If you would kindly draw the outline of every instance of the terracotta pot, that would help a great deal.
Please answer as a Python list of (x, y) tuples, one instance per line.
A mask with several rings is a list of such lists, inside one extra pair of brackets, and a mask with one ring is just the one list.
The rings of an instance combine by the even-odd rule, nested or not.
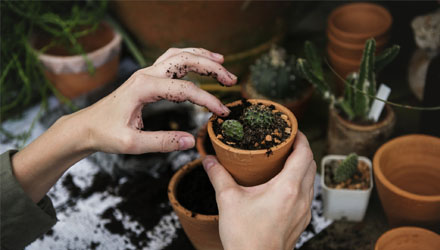
[[(296, 118), (290, 110), (279, 104), (268, 100), (252, 99), (247, 100), (252, 103), (261, 103), (268, 106), (270, 105), (274, 105), (276, 109), (287, 115), (290, 122), (292, 131), (290, 135), (285, 141), (271, 149), (272, 153), (268, 154), (266, 149), (256, 150), (246, 150), (234, 148), (225, 144), (217, 138), (214, 132), (212, 123), (218, 118), (214, 115), (211, 117), (208, 123), (208, 134), (220, 163), (224, 166), (239, 184), (245, 186), (252, 186), (261, 184), (268, 181), (281, 171), (288, 156), (292, 149), (293, 142), (297, 132), (298, 126)], [(243, 101), (239, 100), (226, 105), (226, 106), (231, 107), (241, 105)]]
[(345, 80), (347, 76), (348, 75), (353, 72), (358, 72), (359, 70), (361, 61), (360, 60), (348, 59), (339, 55), (339, 54), (335, 53), (332, 48), (329, 46), (327, 48), (327, 52), (329, 60), (330, 63), (334, 70), (338, 75), (336, 77), (338, 81), (342, 88), (344, 87), (344, 83), (343, 79)]
[(200, 158), (184, 166), (175, 173), (170, 181), (168, 188), (168, 196), (174, 211), (177, 215), (182, 226), (186, 234), (195, 248), (201, 250), (223, 250), (219, 234), (218, 223), (219, 215), (205, 215), (193, 212), (182, 206), (177, 197), (177, 191), (180, 181), (190, 172), (196, 168), (202, 167)]
[(390, 106), (386, 105), (384, 117), (376, 123), (371, 125), (359, 125), (342, 118), (334, 108), (329, 108), (329, 123), (327, 135), (328, 149), (328, 154), (341, 154), (345, 155), (355, 151), (359, 155), (371, 157), (377, 149), (381, 145), (390, 137), (393, 131), (395, 123), (395, 116), (394, 112)]
[(213, 150), (212, 144), (207, 132), (207, 123), (200, 128), (200, 129), (197, 135), (196, 140), (196, 148), (201, 158), (202, 158), (209, 154), (212, 155), (216, 154), (215, 153), (214, 148)]
[(202, 47), (225, 55), (225, 66), (234, 74), (242, 76), (241, 72), (246, 71), (255, 58), (269, 49), (271, 43), (278, 39), (281, 34), (285, 33), (285, 14), (290, 3), (284, 2), (258, 2), (236, 1), (133, 1), (117, 0), (113, 4), (113, 8), (121, 21), (144, 45), (144, 53), (148, 58), (155, 59), (170, 47)]
[(377, 41), (386, 40), (387, 34), (392, 24), (392, 17), (388, 10), (378, 4), (370, 3), (349, 3), (341, 6), (332, 11), (328, 18), (328, 23), (327, 30), (339, 41), (352, 44), (365, 44), (365, 41), (370, 38), (375, 38)]
[(315, 88), (311, 85), (307, 88), (299, 99), (289, 101), (285, 101), (276, 99), (271, 99), (265, 96), (258, 93), (253, 87), (250, 79), (249, 79), (241, 84), (241, 94), (243, 98), (248, 99), (260, 99), (271, 100), (279, 103), (291, 110), (294, 114), (297, 119), (301, 119), (305, 111), (312, 96)]
[(388, 231), (381, 235), (380, 237), (376, 242), (375, 246), (375, 250), (413, 250), (417, 249), (430, 250), (435, 250), (439, 249), (440, 243), (440, 236), (434, 232), (422, 228), (414, 227), (400, 227)]
[(327, 163), (336, 160), (343, 160), (348, 156), (344, 155), (326, 155), (321, 161), (321, 185), (323, 189), (323, 211), (326, 218), (338, 220), (343, 219), (350, 221), (362, 221), (367, 209), (371, 192), (373, 188), (372, 167), (371, 160), (363, 156), (359, 156), (359, 161), (363, 161), (368, 165), (370, 173), (370, 187), (366, 190), (337, 189), (329, 187), (325, 184), (325, 167)]
[[(93, 75), (89, 74), (86, 61), (82, 55), (70, 55), (66, 49), (59, 47), (53, 47), (43, 54), (38, 55), (39, 59), (45, 67), (45, 74), (48, 79), (63, 96), (72, 99), (77, 97), (110, 82), (116, 78), (119, 64), (119, 56), (121, 45), (121, 36), (117, 33), (106, 23), (102, 23), (96, 31), (78, 39), (79, 44), (82, 45), (87, 57), (96, 69)], [(39, 49), (50, 43), (50, 38), (42, 36), (36, 35), (33, 39), (32, 43), (35, 48)]]
[[(331, 32), (327, 31), (327, 36), (329, 40), (328, 43), (328, 47), (336, 54), (343, 58), (359, 61), (360, 63), (362, 56), (365, 45), (365, 43), (358, 43), (360, 44), (352, 43), (347, 43), (339, 40), (334, 37)], [(388, 36), (385, 36), (386, 39), (376, 40), (376, 53), (378, 53), (382, 51), (388, 40)]]
[(374, 169), (374, 175), (380, 200), (387, 216), (389, 222), (392, 226), (407, 225), (416, 225), (437, 228), (440, 224), (440, 138), (431, 136), (414, 134), (403, 136), (394, 139), (381, 146), (374, 155), (373, 163)]

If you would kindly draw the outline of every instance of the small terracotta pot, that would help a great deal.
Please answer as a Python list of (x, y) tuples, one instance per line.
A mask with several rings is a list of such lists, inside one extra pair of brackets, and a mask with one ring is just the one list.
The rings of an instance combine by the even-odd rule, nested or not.
[[(271, 100), (282, 104), (284, 106), (291, 110), (294, 114), (297, 119), (301, 119), (309, 103), (314, 91), (314, 88), (311, 84), (304, 92), (300, 98), (298, 99), (286, 102), (282, 102), (282, 100)], [(262, 95), (257, 92), (253, 87), (249, 76), (249, 79), (241, 84), (241, 94), (243, 98), (248, 99), (262, 99), (269, 100), (269, 98)]]
[(373, 163), (375, 180), (380, 199), (388, 219), (388, 221), (392, 226), (407, 225), (423, 226), (437, 228), (440, 224), (440, 138), (431, 136), (414, 134), (399, 137), (392, 140), (381, 146), (374, 155)]
[[(75, 55), (71, 56), (64, 48), (56, 47), (50, 49), (44, 54), (39, 54), (38, 57), (45, 68), (45, 74), (48, 79), (62, 95), (70, 99), (75, 98), (114, 80), (116, 77), (119, 64), (119, 56), (121, 45), (121, 36), (117, 33), (106, 23), (102, 23), (96, 31), (78, 39), (79, 44), (83, 46), (87, 57), (96, 69), (93, 75), (89, 74), (86, 61), (82, 55)], [(41, 48), (50, 41), (47, 37), (35, 36), (33, 43), (36, 48)]]
[[(290, 135), (285, 141), (271, 149), (272, 153), (268, 154), (266, 149), (256, 150), (246, 150), (234, 148), (225, 144), (217, 138), (214, 132), (212, 123), (217, 119), (217, 116), (213, 115), (208, 122), (208, 134), (220, 163), (224, 166), (239, 184), (245, 186), (252, 186), (261, 184), (268, 181), (281, 171), (288, 156), (292, 149), (292, 147), (298, 128), (297, 120), (293, 113), (287, 108), (277, 103), (268, 100), (254, 99), (247, 100), (252, 104), (261, 103), (268, 106), (274, 105), (276, 109), (287, 115), (290, 122), (292, 131)], [(241, 105), (243, 101), (239, 100), (226, 105), (226, 106), (231, 107)]]
[[(327, 31), (327, 36), (329, 40), (328, 45), (329, 48), (336, 54), (343, 58), (359, 61), (360, 63), (362, 56), (365, 45), (365, 43), (360, 44), (352, 43), (347, 43), (339, 40), (334, 37), (331, 32)], [(376, 40), (376, 53), (378, 53), (382, 51), (387, 42), (388, 38), (386, 35), (386, 39)]]
[(328, 46), (327, 48), (327, 52), (329, 59), (331, 65), (338, 76), (336, 76), (337, 80), (337, 82), (342, 86), (340, 86), (343, 90), (344, 86), (344, 82), (343, 79), (345, 80), (350, 73), (359, 71), (360, 67), (361, 60), (348, 59), (344, 57), (340, 56), (340, 55), (333, 51), (332, 47)]
[(342, 42), (354, 44), (364, 44), (367, 39), (374, 38), (378, 41), (385, 38), (392, 24), (392, 17), (388, 10), (378, 4), (368, 3), (349, 3), (341, 6), (332, 11), (328, 18), (328, 31), (338, 40)]
[(434, 232), (422, 228), (414, 227), (400, 227), (388, 231), (381, 235), (379, 239), (376, 242), (375, 246), (375, 250), (413, 250), (417, 249), (430, 250), (435, 250), (439, 249), (440, 243), (440, 236)]
[(385, 113), (385, 117), (374, 124), (370, 125), (359, 125), (342, 118), (334, 108), (330, 108), (329, 113), (329, 123), (327, 136), (328, 148), (328, 154), (341, 154), (345, 155), (355, 151), (359, 155), (371, 157), (377, 149), (381, 145), (390, 137), (393, 131), (395, 123), (395, 116), (394, 112), (390, 106), (386, 105)]
[(193, 212), (182, 206), (180, 202), (177, 199), (177, 191), (180, 181), (190, 172), (196, 168), (202, 167), (200, 158), (191, 162), (181, 168), (175, 173), (170, 181), (168, 188), (168, 197), (175, 213), (176, 213), (183, 228), (186, 234), (195, 248), (199, 250), (223, 250), (219, 234), (218, 224), (219, 216), (217, 215), (205, 215)]

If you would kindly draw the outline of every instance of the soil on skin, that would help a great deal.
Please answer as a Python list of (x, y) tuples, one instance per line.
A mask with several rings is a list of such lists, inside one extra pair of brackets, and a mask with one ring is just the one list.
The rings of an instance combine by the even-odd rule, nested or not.
[(210, 215), (218, 215), (218, 209), (215, 197), (215, 191), (206, 173), (202, 167), (197, 167), (182, 178), (180, 182), (177, 187), (177, 199), (182, 206), (189, 210), (199, 214)]
[(358, 162), (358, 169), (357, 173), (355, 173), (353, 177), (343, 182), (339, 183), (335, 183), (333, 179), (334, 175), (334, 169), (340, 164), (342, 160), (335, 160), (330, 162), (325, 165), (325, 183), (328, 187), (338, 189), (364, 190), (368, 189), (370, 186), (370, 177), (371, 179), (369, 168), (365, 162), (361, 161)]
[[(244, 109), (251, 105), (254, 105), (243, 99), (243, 104), (234, 107), (230, 107), (231, 113), (226, 119), (227, 120), (232, 119), (240, 121), (243, 125), (244, 137), (242, 141), (236, 141), (232, 139), (223, 137), (222, 133), (221, 124), (224, 120), (221, 118), (217, 118), (213, 123), (213, 130), (217, 137), (224, 143), (235, 148), (250, 150), (269, 149), (280, 144), (290, 136), (291, 130), (289, 124), (281, 117), (286, 115), (274, 108), (276, 107), (272, 105), (268, 107), (274, 112), (274, 123), (270, 127), (254, 129), (248, 126), (241, 119)], [(263, 105), (262, 103), (258, 103), (258, 105)]]

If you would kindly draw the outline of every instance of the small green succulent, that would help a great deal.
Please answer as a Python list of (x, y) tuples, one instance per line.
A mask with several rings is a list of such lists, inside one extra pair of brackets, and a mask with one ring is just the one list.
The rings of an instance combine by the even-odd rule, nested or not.
[(271, 109), (265, 106), (261, 105), (252, 105), (245, 109), (244, 113), (243, 114), (243, 121), (252, 128), (263, 128), (268, 127), (275, 121), (274, 116)]
[(357, 171), (358, 161), (358, 156), (356, 153), (352, 153), (346, 157), (340, 164), (336, 169), (334, 173), (334, 180), (337, 184), (338, 183), (345, 181), (352, 177)]
[(230, 119), (232, 120), (227, 120), (223, 122), (221, 126), (223, 135), (227, 138), (232, 139), (236, 141), (240, 141), (242, 140), (244, 136), (243, 127), (241, 123), (239, 121)]

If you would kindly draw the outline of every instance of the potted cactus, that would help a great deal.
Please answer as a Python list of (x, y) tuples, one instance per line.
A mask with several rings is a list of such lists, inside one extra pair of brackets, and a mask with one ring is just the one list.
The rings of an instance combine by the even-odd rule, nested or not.
[(377, 123), (370, 119), (369, 114), (376, 92), (376, 74), (395, 58), (399, 51), (400, 47), (395, 45), (385, 50), (380, 54), (375, 57), (375, 39), (368, 39), (365, 44), (359, 72), (354, 72), (349, 74), (345, 82), (344, 94), (338, 98), (330, 87), (329, 83), (324, 77), (322, 65), (322, 59), (319, 57), (313, 44), (309, 42), (305, 42), (305, 59), (300, 57), (297, 61), (297, 68), (301, 75), (309, 81), (314, 84), (324, 98), (330, 102), (329, 115), (328, 140), (328, 153), (347, 154), (352, 151), (362, 155), (372, 156), (376, 149), (389, 138), (393, 130), (395, 122), (395, 116), (393, 110), (386, 104), (385, 109)]
[(273, 46), (268, 53), (265, 54), (256, 60), (254, 64), (250, 66), (250, 75), (248, 81), (243, 85), (241, 90), (243, 98), (266, 99), (280, 103), (288, 108), (298, 117), (302, 115), (306, 106), (312, 95), (314, 88), (309, 83), (299, 76), (296, 70), (296, 58), (294, 55), (288, 56), (284, 48)]
[(372, 165), (370, 160), (365, 157), (359, 157), (356, 153), (352, 153), (347, 156), (341, 155), (328, 155), (323, 158), (321, 164), (321, 184), (323, 188), (323, 200), (324, 216), (330, 219), (346, 219), (350, 221), (361, 221), (365, 214), (373, 185), (372, 176)]
[(216, 154), (220, 162), (231, 174), (239, 184), (246, 186), (252, 186), (265, 183), (280, 172), (288, 155), (292, 149), (293, 142), (297, 132), (297, 121), (293, 113), (284, 106), (268, 100), (248, 99), (250, 100), (241, 100), (225, 105), (230, 108), (231, 112), (225, 120), (214, 115), (210, 119), (208, 123), (208, 134)]

